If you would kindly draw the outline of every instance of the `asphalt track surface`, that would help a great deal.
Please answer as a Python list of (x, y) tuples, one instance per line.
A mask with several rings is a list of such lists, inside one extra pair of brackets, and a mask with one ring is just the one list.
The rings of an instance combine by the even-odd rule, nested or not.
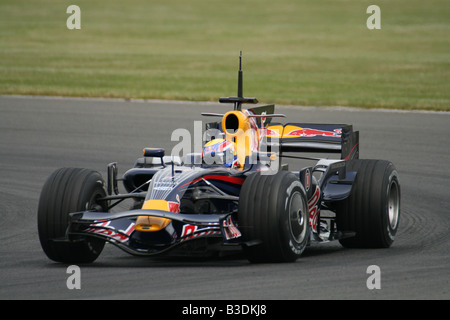
[[(190, 258), (144, 258), (131, 256), (109, 244), (93, 264), (81, 265), (81, 290), (69, 290), (66, 285), (68, 265), (52, 262), (45, 256), (39, 244), (36, 215), (40, 190), (47, 177), (59, 167), (83, 167), (97, 170), (105, 175), (108, 162), (118, 161), (120, 175), (132, 167), (144, 146), (171, 149), (177, 142), (169, 141), (173, 130), (180, 128), (193, 129), (194, 120), (209, 121), (199, 115), (202, 111), (225, 112), (229, 106), (219, 104), (91, 99), (72, 99), (0, 96), (0, 299), (242, 299), (449, 299), (450, 259), (450, 143), (450, 114), (438, 113), (370, 111), (340, 108), (280, 107), (275, 110), (287, 115), (289, 120), (298, 122), (349, 123), (360, 132), (360, 157), (392, 160), (399, 172), (402, 191), (402, 209), (397, 239), (390, 249), (345, 249), (337, 242), (310, 246), (297, 262), (288, 264), (250, 264), (241, 256)], [(369, 276), (366, 269), (373, 264), (380, 267), (382, 288), (369, 290), (366, 283)], [(290, 170), (300, 169), (290, 162)]]

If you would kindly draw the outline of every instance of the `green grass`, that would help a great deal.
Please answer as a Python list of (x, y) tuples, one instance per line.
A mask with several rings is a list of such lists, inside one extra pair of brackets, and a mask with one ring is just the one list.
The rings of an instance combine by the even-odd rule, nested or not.
[[(295, 1), (291, 0), (133, 0), (95, 0), (60, 1), (50, 0), (1, 0), (0, 5), (0, 94), (18, 94), (216, 101), (221, 96), (236, 95), (238, 54), (241, 49), (244, 54), (244, 95), (257, 97), (263, 103), (311, 105), (337, 105), (361, 107), (445, 110), (450, 112), (450, 2), (446, 0), (382, 0), (374, 1), (352, 0)], [(81, 9), (81, 30), (66, 29), (67, 7), (76, 3)], [(381, 7), (381, 30), (368, 30), (366, 9), (371, 3)]]

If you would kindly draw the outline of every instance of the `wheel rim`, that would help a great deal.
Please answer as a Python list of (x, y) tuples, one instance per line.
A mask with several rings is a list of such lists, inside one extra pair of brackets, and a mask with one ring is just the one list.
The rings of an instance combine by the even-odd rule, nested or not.
[(85, 210), (91, 210), (99, 212), (103, 212), (108, 210), (108, 204), (104, 201), (99, 201), (99, 199), (105, 197), (106, 195), (103, 191), (102, 189), (98, 190), (95, 190), (88, 202), (86, 202), (85, 206)]
[(397, 227), (399, 215), (400, 201), (399, 188), (397, 183), (394, 179), (391, 184), (389, 189), (388, 200), (388, 212), (389, 222), (391, 229), (395, 229)]
[(306, 213), (307, 215), (306, 205), (300, 193), (296, 191), (292, 196), (290, 200), (289, 207), (289, 226), (292, 239), (298, 244), (302, 243), (305, 237), (307, 229), (307, 220)]

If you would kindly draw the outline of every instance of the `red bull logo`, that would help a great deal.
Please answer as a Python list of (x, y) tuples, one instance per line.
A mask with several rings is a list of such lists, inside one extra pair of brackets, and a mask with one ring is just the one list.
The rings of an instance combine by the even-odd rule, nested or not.
[(279, 131), (277, 130), (275, 130), (268, 128), (266, 130), (266, 135), (269, 136), (277, 137), (280, 136)]
[(334, 137), (340, 138), (341, 136), (342, 130), (341, 128), (333, 130), (334, 131), (329, 131), (317, 129), (305, 128), (298, 128), (300, 129), (293, 130), (283, 136), (286, 137), (313, 137), (317, 136)]
[(171, 212), (176, 213), (180, 213), (180, 199), (178, 193), (176, 196), (176, 201), (168, 201), (167, 203), (168, 207), (168, 211)]

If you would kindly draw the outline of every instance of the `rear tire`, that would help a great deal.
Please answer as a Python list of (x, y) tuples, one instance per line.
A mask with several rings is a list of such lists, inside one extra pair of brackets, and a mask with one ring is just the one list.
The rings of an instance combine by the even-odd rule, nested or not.
[(350, 196), (341, 203), (337, 211), (337, 219), (338, 229), (342, 231), (352, 231), (356, 232), (355, 237), (342, 239), (339, 241), (344, 247), (359, 248), (385, 248), (390, 247), (394, 240), (399, 226), (400, 210), (400, 186), (397, 172), (395, 167), (391, 162), (382, 160), (354, 160), (348, 163), (347, 171), (357, 171), (357, 175)]
[(88, 237), (84, 238), (77, 238), (74, 242), (64, 241), (53, 241), (56, 239), (63, 239), (66, 235), (66, 231), (69, 224), (69, 213), (73, 212), (91, 210), (108, 211), (108, 205), (106, 202), (100, 203), (98, 199), (106, 196), (104, 185), (104, 181), (98, 172), (86, 169), (70, 168), (63, 168), (54, 172), (46, 181), (41, 192), (38, 210), (38, 229), (40, 242), (43, 249), (47, 256), (52, 260), (65, 263), (86, 263), (93, 262), (99, 255), (104, 247), (105, 241), (101, 239)]
[(299, 258), (306, 246), (309, 239), (309, 215), (306, 196), (304, 189), (298, 178), (292, 172), (280, 171), (274, 175), (262, 175), (258, 173), (253, 174), (247, 178), (242, 187), (240, 195), (238, 219), (244, 242), (243, 249), (250, 262), (292, 262)]

